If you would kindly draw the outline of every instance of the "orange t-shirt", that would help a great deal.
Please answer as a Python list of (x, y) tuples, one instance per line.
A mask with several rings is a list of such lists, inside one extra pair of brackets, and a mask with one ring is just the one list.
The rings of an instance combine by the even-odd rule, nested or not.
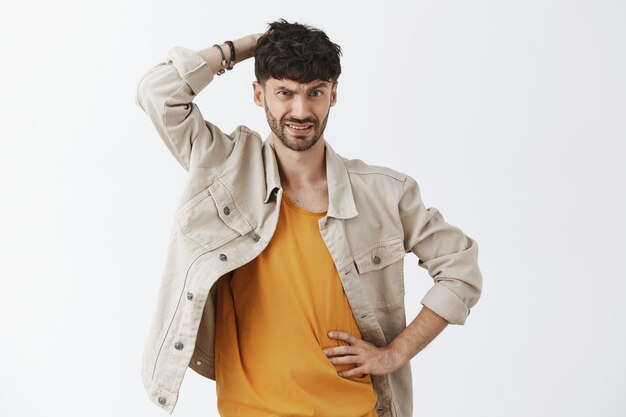
[(332, 364), (321, 348), (348, 344), (342, 341), (328, 338), (327, 332), (331, 330), (347, 331), (360, 339), (361, 335), (355, 322), (335, 266), (320, 234), (318, 221), (325, 213), (314, 213), (298, 207), (283, 193), (280, 214), (275, 234), (265, 250), (251, 262), (235, 270), (232, 278), (225, 276), (217, 284), (216, 337), (216, 382), (218, 411), (222, 417), (318, 416), (331, 417), (376, 417), (376, 394), (373, 388), (370, 375), (359, 375), (349, 378), (338, 376), (336, 372), (353, 368), (355, 364)]

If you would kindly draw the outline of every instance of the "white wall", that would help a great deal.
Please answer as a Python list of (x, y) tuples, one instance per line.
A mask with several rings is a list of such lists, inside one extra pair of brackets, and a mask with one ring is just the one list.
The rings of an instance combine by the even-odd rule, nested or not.
[[(418, 179), (426, 205), (437, 207), (447, 220), (477, 240), (485, 292), (464, 326), (450, 326), (413, 361), (416, 416), (625, 416), (626, 274), (623, 268), (626, 228), (626, 3), (618, 1), (486, 1), (376, 2), (337, 1), (295, 2), (124, 1), (0, 2), (0, 190), (0, 415), (5, 416), (164, 416), (145, 396), (139, 375), (141, 354), (158, 287), (173, 212), (186, 174), (170, 155), (134, 99), (137, 78), (176, 45), (197, 49), (265, 29), (268, 22), (281, 17), (321, 27), (345, 50), (338, 102), (331, 113), (326, 138), (340, 154), (406, 172)], [(253, 62), (247, 61), (212, 84), (196, 99), (206, 117), (227, 131), (243, 123), (267, 136), (268, 130), (263, 111), (252, 103)], [(175, 416), (216, 416), (214, 383), (188, 370)], [(413, 256), (407, 259), (407, 310), (411, 320), (432, 281)]]

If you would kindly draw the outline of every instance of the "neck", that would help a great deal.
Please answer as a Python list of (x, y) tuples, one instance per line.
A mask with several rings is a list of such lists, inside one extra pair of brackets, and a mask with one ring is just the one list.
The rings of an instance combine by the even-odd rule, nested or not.
[(318, 140), (312, 148), (302, 152), (294, 151), (284, 146), (280, 140), (272, 133), (272, 141), (277, 159), (282, 186), (286, 188), (295, 187), (304, 187), (318, 184), (326, 181), (325, 146), (325, 142), (323, 137)]

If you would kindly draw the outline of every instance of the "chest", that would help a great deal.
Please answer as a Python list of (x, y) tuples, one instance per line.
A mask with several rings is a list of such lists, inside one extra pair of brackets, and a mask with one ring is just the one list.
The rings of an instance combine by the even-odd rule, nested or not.
[(328, 207), (328, 194), (327, 187), (314, 188), (303, 188), (285, 189), (284, 191), (292, 202), (297, 206), (305, 210), (317, 213), (327, 211)]

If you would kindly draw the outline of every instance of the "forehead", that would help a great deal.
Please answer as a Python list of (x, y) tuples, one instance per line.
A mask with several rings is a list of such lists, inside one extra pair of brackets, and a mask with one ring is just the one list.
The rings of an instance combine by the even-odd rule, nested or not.
[(333, 85), (330, 81), (320, 80), (314, 80), (308, 83), (301, 83), (293, 80), (287, 79), (282, 79), (268, 78), (266, 81), (266, 87), (271, 89), (284, 88), (295, 91), (303, 90), (307, 90), (315, 88), (320, 88), (325, 87), (329, 88)]

